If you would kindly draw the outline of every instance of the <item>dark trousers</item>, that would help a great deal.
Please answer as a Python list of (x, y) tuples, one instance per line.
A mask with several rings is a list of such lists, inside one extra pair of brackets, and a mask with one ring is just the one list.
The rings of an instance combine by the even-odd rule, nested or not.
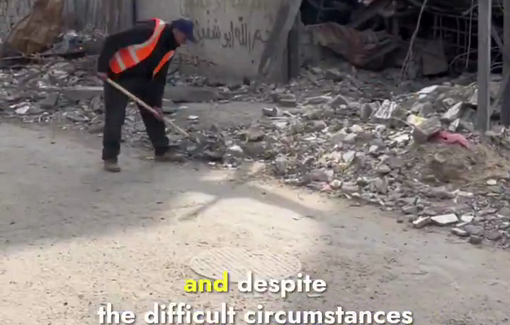
[[(128, 97), (105, 81), (104, 86), (105, 118), (103, 137), (103, 144), (102, 159), (116, 161), (120, 152), (121, 136), (121, 131), (125, 120)], [(156, 156), (165, 154), (168, 150), (169, 142), (165, 132), (165, 124), (161, 121), (154, 117), (154, 115), (142, 107), (138, 106), (142, 118), (146, 128), (147, 133), (155, 151)], [(145, 94), (147, 93), (146, 83), (138, 80), (122, 80), (117, 83), (151, 106), (152, 105)]]

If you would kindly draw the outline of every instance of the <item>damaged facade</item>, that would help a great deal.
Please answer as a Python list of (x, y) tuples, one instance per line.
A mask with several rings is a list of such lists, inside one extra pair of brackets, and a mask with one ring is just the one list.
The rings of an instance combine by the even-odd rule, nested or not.
[[(68, 57), (79, 57), (86, 54), (96, 54), (100, 48), (102, 40), (107, 33), (124, 29), (132, 25), (133, 19), (133, 10), (128, 1), (68, 0), (35, 0), (17, 1), (1, 0), (0, 5), (0, 33), (1, 55), (0, 67), (11, 67), (21, 63), (44, 60), (44, 58), (62, 55)], [(79, 36), (76, 31), (80, 32)]]
[[(301, 11), (302, 19), (307, 25), (304, 29), (312, 35), (313, 44), (318, 44), (330, 49), (358, 67), (372, 69), (380, 69), (384, 67), (402, 67), (406, 65), (411, 78), (422, 76), (435, 76), (447, 73), (475, 72), (477, 65), (477, 8), (471, 0), (444, 1), (400, 0), (376, 0), (363, 2), (343, 0), (338, 1), (332, 0), (304, 0)], [(502, 2), (494, 1), (493, 20), (494, 37), (502, 38), (503, 20)], [(493, 53), (494, 69), (501, 69), (502, 61), (501, 49), (495, 47)], [(412, 60), (406, 59), (412, 51)]]
[[(92, 30), (100, 30), (104, 32), (113, 32), (127, 27), (131, 25), (133, 21), (133, 8), (130, 1), (113, 0), (109, 1), (91, 0), (64, 0), (57, 3), (52, 2), (51, 6), (62, 6), (61, 17), (50, 17), (55, 19), (62, 20), (62, 29)], [(33, 12), (37, 0), (0, 0), (0, 39), (4, 40), (8, 35), (14, 26)]]
[[(198, 44), (182, 49), (174, 61), (174, 67), (190, 73), (198, 73), (220, 79), (253, 79), (262, 75), (274, 80), (284, 81), (299, 73), (296, 69), (308, 64), (313, 66), (332, 53), (360, 68), (378, 70), (390, 67), (399, 67), (403, 69), (403, 79), (454, 73), (471, 72), (476, 70), (476, 41), (477, 14), (471, 0), (460, 0), (449, 2), (430, 0), (425, 3), (421, 0), (293, 0), (231, 0), (219, 1), (203, 0), (147, 1), (49, 0), (40, 2), (61, 8), (62, 15), (46, 13), (48, 32), (43, 28), (35, 31), (33, 26), (42, 24), (32, 13), (32, 27), (16, 28), (16, 34), (23, 28), (25, 34), (35, 35), (40, 44), (31, 49), (22, 49), (26, 55), (48, 46), (59, 33), (70, 29), (79, 31), (85, 29), (105, 32), (113, 32), (130, 26), (135, 19), (141, 20), (156, 16), (168, 21), (183, 16), (192, 18), (197, 25), (196, 34)], [(5, 43), (17, 37), (17, 48), (23, 35), (12, 35), (9, 31), (27, 17), (36, 1), (31, 0), (17, 1), (1, 0), (0, 11), (3, 17), (0, 22), (0, 35)], [(495, 34), (502, 35), (502, 4), (497, 0), (494, 4), (493, 25)], [(493, 52), (493, 69), (501, 69), (502, 52), (496, 47)]]

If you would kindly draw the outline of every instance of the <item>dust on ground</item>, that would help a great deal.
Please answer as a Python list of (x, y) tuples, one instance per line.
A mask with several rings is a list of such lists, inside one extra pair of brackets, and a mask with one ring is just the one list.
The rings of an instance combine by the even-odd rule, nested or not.
[[(54, 325), (97, 324), (95, 313), (100, 304), (112, 303), (117, 310), (147, 311), (156, 302), (164, 303), (182, 301), (192, 304), (197, 308), (215, 308), (224, 301), (241, 309), (256, 308), (257, 303), (265, 305), (267, 310), (326, 310), (339, 306), (351, 310), (412, 310), (417, 322), (435, 324), (502, 324), (508, 320), (507, 294), (510, 287), (507, 274), (510, 263), (505, 252), (496, 250), (491, 252), (468, 245), (455, 245), (461, 241), (456, 237), (413, 231), (396, 223), (394, 215), (385, 215), (369, 207), (350, 207), (346, 201), (329, 199), (303, 190), (290, 190), (271, 182), (244, 182), (243, 177), (247, 169), (235, 171), (214, 170), (192, 163), (185, 165), (157, 165), (150, 161), (139, 159), (140, 152), (124, 148), (122, 159), (124, 170), (121, 174), (107, 174), (100, 169), (100, 143), (95, 137), (52, 132), (47, 129), (31, 130), (2, 123), (0, 133), (3, 144), (0, 149), (1, 204), (0, 235), (0, 282), (2, 317), (5, 324), (50, 324)], [(184, 278), (196, 277), (188, 267), (189, 260), (198, 253), (216, 247), (239, 247), (249, 249), (265, 249), (294, 255), (303, 262), (303, 272), (327, 280), (329, 289), (323, 296), (309, 297), (303, 294), (294, 294), (285, 300), (269, 295), (211, 294), (187, 295), (183, 294)]]
[(484, 144), (475, 144), (467, 148), (459, 145), (428, 143), (423, 145), (413, 147), (404, 157), (405, 161), (409, 164), (415, 166), (414, 172), (419, 177), (426, 182), (433, 184), (450, 184), (458, 186), (466, 186), (473, 189), (477, 186), (487, 186), (487, 180), (494, 179), (508, 179), (508, 172), (510, 169), (510, 162), (501, 150)]

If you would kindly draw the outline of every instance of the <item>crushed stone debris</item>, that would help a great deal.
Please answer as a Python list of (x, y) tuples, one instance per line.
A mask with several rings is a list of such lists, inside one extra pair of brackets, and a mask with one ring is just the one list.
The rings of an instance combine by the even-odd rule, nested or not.
[[(373, 205), (408, 216), (409, 225), (418, 228), (437, 226), (449, 227), (451, 234), (474, 244), (490, 242), (506, 248), (510, 247), (510, 195), (509, 176), (510, 133), (496, 126), (482, 137), (474, 131), (473, 124), (476, 113), (476, 85), (449, 81), (434, 85), (414, 81), (395, 87), (398, 71), (378, 73), (358, 71), (357, 75), (339, 79), (327, 78), (332, 73), (316, 67), (305, 73), (300, 79), (283, 86), (255, 83), (239, 85), (210, 84), (206, 78), (174, 74), (169, 79), (171, 109), (163, 110), (170, 115), (184, 115), (185, 127), (200, 143), (192, 142), (169, 129), (168, 134), (173, 144), (192, 159), (206, 160), (211, 165), (236, 168), (245, 162), (256, 162), (263, 165), (262, 170), (293, 186), (302, 186), (334, 196), (343, 197)], [(77, 60), (56, 59), (43, 65), (28, 65), (16, 70), (0, 69), (0, 118), (18, 120), (28, 123), (56, 124), (62, 127), (82, 130), (101, 136), (103, 117), (102, 83), (93, 73), (96, 58), (88, 56)], [(213, 125), (205, 129), (196, 126), (201, 116), (189, 115), (181, 104), (198, 101), (219, 105), (228, 102), (265, 102), (258, 119), (249, 124), (223, 128)], [(150, 147), (141, 118), (134, 107), (128, 107), (123, 139), (127, 144)]]

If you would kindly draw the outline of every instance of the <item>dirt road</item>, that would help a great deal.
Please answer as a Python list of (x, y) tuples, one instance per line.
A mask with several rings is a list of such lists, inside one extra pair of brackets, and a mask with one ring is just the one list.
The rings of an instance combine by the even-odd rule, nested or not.
[[(273, 310), (333, 309), (337, 305), (352, 310), (412, 310), (417, 324), (506, 324), (509, 316), (510, 260), (507, 252), (477, 248), (440, 234), (408, 229), (393, 218), (369, 207), (357, 208), (349, 207), (348, 202), (334, 201), (267, 183), (244, 183), (243, 172), (215, 171), (199, 165), (155, 165), (151, 161), (139, 159), (139, 152), (124, 150), (122, 160), (124, 171), (119, 174), (107, 174), (100, 169), (98, 138), (82, 139), (69, 135), (55, 134), (47, 130), (29, 130), (2, 123), (0, 129), (0, 318), (5, 325), (50, 325), (98, 324), (95, 313), (101, 303), (111, 303), (119, 310), (146, 311), (154, 302), (185, 301), (200, 307), (215, 306), (223, 300), (240, 308), (252, 308), (261, 302)], [(324, 296), (311, 298), (299, 293), (285, 300), (265, 295), (213, 294), (187, 295), (183, 292), (184, 278), (195, 276), (186, 264), (197, 253), (214, 247), (263, 248), (294, 255), (301, 260), (304, 272), (328, 282), (328, 290)]]

